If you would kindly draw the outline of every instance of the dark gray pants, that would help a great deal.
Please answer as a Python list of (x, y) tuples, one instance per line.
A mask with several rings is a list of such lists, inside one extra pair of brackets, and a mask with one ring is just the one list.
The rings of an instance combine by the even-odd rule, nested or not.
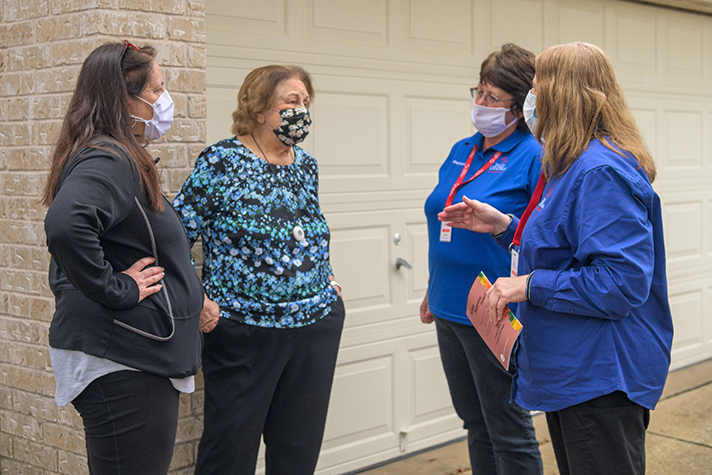
[(455, 410), (464, 423), (464, 427), (468, 432), (468, 446), (473, 475), (536, 475), (542, 473), (542, 461), (530, 414), (514, 402), (510, 403), (512, 375), (515, 367), (510, 363), (510, 372), (505, 370), (486, 345), (473, 326), (435, 318), (441, 359)]
[(196, 475), (254, 475), (261, 435), (266, 445), (266, 475), (310, 475), (314, 472), (320, 450), (340, 339), (344, 321), (343, 301), (339, 299), (334, 305), (330, 314), (313, 324), (298, 328), (277, 329), (259, 327), (221, 318), (213, 331), (206, 334), (202, 361), (205, 384), (204, 430), (199, 446)]
[(645, 432), (649, 423), (649, 410), (629, 400), (625, 392), (617, 391), (562, 410), (546, 413), (547, 421), (560, 475), (643, 475), (645, 471)]
[(178, 420), (179, 393), (172, 385), (169, 379), (138, 371), (127, 370), (111, 373), (94, 380), (72, 403), (82, 417), (85, 428), (89, 472), (93, 475), (154, 475), (167, 474), (173, 454)]

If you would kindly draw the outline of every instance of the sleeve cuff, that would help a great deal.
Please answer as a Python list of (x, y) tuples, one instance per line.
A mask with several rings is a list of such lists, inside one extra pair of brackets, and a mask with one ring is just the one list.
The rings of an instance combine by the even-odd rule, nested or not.
[(139, 302), (140, 293), (138, 285), (132, 277), (122, 272), (115, 272), (114, 277), (120, 282), (119, 286), (126, 288), (126, 295), (118, 302), (114, 305), (110, 306), (118, 310), (123, 310), (135, 307)]
[(516, 216), (508, 215), (512, 218), (507, 228), (500, 234), (495, 236), (493, 235), (498, 245), (504, 249), (509, 252), (509, 248), (512, 242), (519, 220)]
[(555, 284), (559, 271), (540, 269), (538, 269), (530, 274), (528, 289), (529, 300), (535, 305), (541, 307), (550, 308), (551, 304), (553, 300)]

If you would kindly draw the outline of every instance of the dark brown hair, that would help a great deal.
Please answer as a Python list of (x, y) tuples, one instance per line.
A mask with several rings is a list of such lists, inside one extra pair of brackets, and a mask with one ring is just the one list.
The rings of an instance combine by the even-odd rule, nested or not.
[(311, 100), (314, 100), (314, 91), (311, 77), (308, 72), (299, 66), (269, 65), (253, 70), (248, 74), (239, 90), (237, 99), (238, 103), (237, 108), (232, 114), (233, 122), (232, 133), (238, 136), (252, 132), (259, 124), (257, 120), (257, 114), (264, 112), (270, 107), (277, 97), (280, 85), (285, 81), (294, 77), (302, 81)]
[[(524, 102), (529, 91), (532, 87), (532, 83), (535, 73), (535, 55), (531, 52), (511, 43), (503, 45), (500, 51), (491, 53), (482, 63), (480, 71), (480, 83), (497, 87), (514, 97), (513, 111), (522, 111)], [(517, 128), (525, 132), (529, 130), (523, 117), (519, 122)]]
[(158, 172), (152, 159), (132, 132), (134, 121), (130, 114), (128, 102), (130, 96), (139, 96), (153, 74), (155, 50), (148, 46), (138, 49), (127, 43), (106, 43), (93, 50), (84, 62), (78, 77), (75, 91), (71, 100), (52, 156), (50, 173), (42, 197), (42, 202), (49, 206), (56, 195), (60, 176), (69, 159), (82, 147), (103, 148), (98, 144), (89, 143), (95, 138), (101, 135), (109, 137), (123, 147), (136, 165), (142, 186), (154, 211), (162, 211), (163, 207)]

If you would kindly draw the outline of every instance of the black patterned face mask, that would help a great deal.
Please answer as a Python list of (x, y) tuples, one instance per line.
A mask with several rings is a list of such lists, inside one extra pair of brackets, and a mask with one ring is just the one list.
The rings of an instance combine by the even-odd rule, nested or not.
[(309, 133), (309, 129), (312, 122), (309, 111), (306, 107), (300, 107), (281, 110), (279, 112), (282, 120), (278, 129), (272, 129), (282, 143), (288, 146), (293, 146), (303, 141)]

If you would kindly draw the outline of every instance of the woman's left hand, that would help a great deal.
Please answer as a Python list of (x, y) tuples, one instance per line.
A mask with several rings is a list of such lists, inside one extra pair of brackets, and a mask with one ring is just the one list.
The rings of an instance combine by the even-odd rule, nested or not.
[(337, 291), (337, 295), (343, 300), (341, 286), (335, 283), (335, 280), (333, 275), (330, 275), (329, 277), (330, 285), (332, 285), (335, 289)]
[(505, 316), (505, 306), (510, 303), (517, 303), (526, 300), (526, 283), (528, 275), (506, 278), (498, 278), (492, 287), (486, 292), (488, 313), (492, 322), (498, 324)]
[(209, 299), (206, 294), (204, 297), (204, 305), (200, 317), (199, 326), (201, 331), (208, 333), (212, 331), (218, 323), (220, 316), (220, 312), (219, 305), (215, 302)]

